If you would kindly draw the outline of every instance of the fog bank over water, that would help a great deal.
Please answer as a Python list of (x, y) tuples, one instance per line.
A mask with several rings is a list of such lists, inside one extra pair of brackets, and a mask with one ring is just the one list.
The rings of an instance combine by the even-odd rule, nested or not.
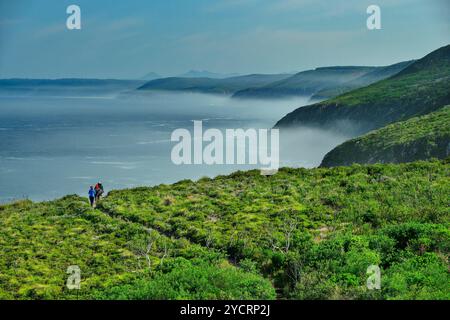
[(353, 137), (353, 135), (349, 133), (344, 133), (332, 130), (326, 130), (318, 128), (300, 127), (298, 128), (280, 129), (281, 133), (280, 140), (280, 150), (281, 166), (296, 167), (303, 167), (310, 168), (319, 166), (325, 154), (341, 143)]
[[(0, 203), (22, 198), (45, 200), (76, 193), (85, 196), (89, 186), (101, 180), (107, 190), (165, 183), (172, 183), (182, 179), (197, 179), (201, 177), (229, 173), (240, 169), (245, 170), (259, 167), (248, 165), (174, 165), (171, 160), (171, 151), (175, 143), (170, 141), (171, 133), (179, 127), (193, 131), (193, 120), (201, 120), (205, 131), (209, 128), (225, 129), (270, 128), (283, 116), (308, 102), (306, 98), (279, 101), (237, 100), (226, 97), (197, 94), (112, 93), (85, 96), (71, 91), (69, 95), (34, 94), (29, 92), (23, 94), (16, 92), (14, 96), (0, 92)], [(280, 166), (307, 167), (318, 166), (324, 155), (336, 145), (346, 140), (347, 136), (312, 128), (280, 130)]]

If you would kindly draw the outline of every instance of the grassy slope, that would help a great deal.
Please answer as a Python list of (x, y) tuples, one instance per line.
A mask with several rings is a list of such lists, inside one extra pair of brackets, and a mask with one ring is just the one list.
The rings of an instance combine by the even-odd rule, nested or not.
[(343, 86), (343, 84), (367, 74), (377, 69), (376, 67), (356, 67), (326, 67), (300, 72), (288, 78), (263, 86), (252, 88), (246, 88), (235, 93), (232, 97), (239, 98), (274, 98), (290, 96), (310, 96), (319, 91), (326, 88)]
[(187, 78), (173, 77), (153, 80), (146, 83), (138, 89), (140, 90), (167, 91), (174, 91), (195, 92), (217, 94), (231, 94), (242, 89), (254, 86), (260, 86), (289, 77), (287, 74), (275, 74), (271, 75), (259, 74), (252, 74), (254, 75), (249, 75), (233, 77), (223, 79), (201, 78)]
[[(112, 191), (96, 210), (88, 208), (84, 199), (72, 195), (52, 202), (34, 203), (26, 201), (0, 207), (0, 298), (74, 298), (76, 294), (64, 288), (67, 265), (80, 265), (82, 272), (82, 289), (78, 295), (87, 298), (272, 298), (274, 293), (266, 277), (275, 286), (279, 297), (298, 299), (360, 298), (383, 299), (450, 298), (448, 267), (448, 257), (450, 241), (448, 196), (450, 192), (449, 163), (433, 161), (398, 165), (353, 166), (328, 169), (283, 169), (273, 177), (262, 177), (257, 171), (241, 172), (196, 182), (184, 181), (171, 185)], [(383, 278), (381, 291), (368, 291), (365, 286), (367, 266), (371, 264), (381, 265)]]
[(433, 157), (438, 158), (446, 158), (450, 153), (450, 105), (439, 110), (424, 116), (412, 118), (402, 122), (397, 122), (354, 139), (348, 141), (340, 145), (328, 153), (324, 158), (322, 162), (322, 166), (327, 166), (348, 165), (354, 163), (381, 163), (392, 162), (397, 163), (428, 159)]
[[(230, 265), (222, 255), (192, 243), (184, 239), (171, 239), (154, 230), (150, 230), (143, 225), (119, 218), (113, 218), (101, 211), (92, 209), (87, 205), (86, 200), (77, 196), (67, 196), (56, 201), (37, 203), (22, 201), (10, 205), (0, 206), (0, 244), (2, 251), (0, 258), (0, 299), (52, 299), (103, 298), (106, 290), (113, 289), (120, 284), (132, 284), (138, 281), (152, 282), (162, 278), (160, 269), (165, 268), (166, 275), (171, 273), (170, 265), (195, 259), (191, 266), (176, 271), (187, 274), (202, 267), (201, 263), (208, 263), (206, 267), (222, 276), (229, 276), (239, 285), (244, 281), (257, 289), (232, 294), (233, 284), (216, 284), (215, 292), (208, 297), (229, 299), (250, 298), (244, 294), (252, 293), (252, 297), (267, 298), (274, 297), (273, 289), (269, 282), (258, 275), (247, 273)], [(80, 291), (71, 291), (66, 288), (67, 275), (65, 270), (72, 265), (80, 266), (82, 280)], [(155, 294), (148, 298), (202, 298), (191, 292), (180, 296), (167, 296)]]
[(414, 63), (393, 77), (323, 102), (300, 108), (287, 115), (277, 123), (275, 127), (304, 126), (334, 126), (336, 122), (350, 120), (359, 126), (359, 132), (363, 133), (386, 125), (392, 122), (404, 120), (416, 116), (423, 115), (436, 110), (445, 105), (450, 104), (450, 45), (435, 51)]

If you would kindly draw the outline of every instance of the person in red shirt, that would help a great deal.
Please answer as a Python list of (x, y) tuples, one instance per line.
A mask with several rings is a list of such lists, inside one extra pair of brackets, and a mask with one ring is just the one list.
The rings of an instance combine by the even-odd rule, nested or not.
[(95, 195), (96, 199), (96, 201), (97, 203), (104, 192), (103, 186), (99, 181), (95, 186), (95, 191), (96, 197)]

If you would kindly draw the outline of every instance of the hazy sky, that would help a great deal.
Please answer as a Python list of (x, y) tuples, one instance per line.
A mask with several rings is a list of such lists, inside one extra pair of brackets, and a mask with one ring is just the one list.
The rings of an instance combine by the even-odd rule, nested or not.
[[(450, 43), (450, 0), (218, 0), (129, 0), (125, 1), (87, 0), (0, 0), (0, 78), (18, 77), (43, 78), (76, 77), (117, 78), (139, 78), (152, 71), (165, 75), (175, 75), (193, 69), (224, 73), (270, 73), (299, 71), (320, 66), (339, 65), (385, 65), (422, 56), (439, 47)], [(66, 9), (71, 3), (81, 6), (82, 30), (68, 30), (66, 26)], [(382, 15), (382, 30), (368, 30), (366, 26), (367, 8), (371, 4), (380, 5)]]

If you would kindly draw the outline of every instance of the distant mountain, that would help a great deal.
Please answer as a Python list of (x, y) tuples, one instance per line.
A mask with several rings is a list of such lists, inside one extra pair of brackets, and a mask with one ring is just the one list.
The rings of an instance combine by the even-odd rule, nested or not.
[(64, 78), (66, 79), (0, 79), (0, 93), (11, 95), (37, 94), (52, 95), (65, 95), (69, 94), (80, 95), (93, 95), (115, 93), (129, 90), (133, 90), (145, 83), (145, 81), (133, 80), (98, 79), (96, 79)]
[(148, 73), (143, 77), (140, 79), (143, 80), (148, 81), (160, 78), (162, 78), (162, 76), (154, 72), (150, 72)]
[(340, 87), (349, 82), (357, 79), (378, 69), (377, 67), (344, 66), (342, 67), (324, 67), (306, 71), (300, 72), (290, 77), (264, 86), (249, 88), (236, 92), (232, 97), (239, 98), (276, 98), (292, 96), (311, 96), (324, 89)]
[(414, 62), (394, 76), (363, 88), (358, 89), (329, 100), (297, 109), (277, 122), (276, 127), (311, 126), (330, 128), (340, 123), (351, 123), (356, 131), (360, 134), (382, 127), (392, 122), (406, 120), (412, 117), (426, 114), (434, 111), (450, 103), (450, 45), (447, 45)]
[[(259, 75), (235, 76), (214, 73), (207, 71), (190, 71), (177, 77), (154, 79), (140, 89), (153, 90), (187, 91), (210, 93), (233, 94), (233, 98), (280, 98), (292, 96), (305, 96), (317, 98), (322, 100), (327, 97), (337, 95), (350, 90), (361, 87), (391, 76), (406, 67), (410, 62), (405, 62), (386, 67), (347, 66), (341, 67), (326, 67), (305, 71), (295, 74)], [(271, 75), (274, 81), (267, 81)], [(252, 79), (242, 82), (241, 79)]]
[(383, 67), (378, 67), (372, 71), (357, 78), (343, 84), (323, 89), (316, 93), (312, 96), (311, 100), (322, 100), (331, 98), (356, 89), (367, 86), (371, 84), (388, 78), (398, 73), (413, 63), (416, 60), (411, 60), (409, 61), (401, 62), (389, 66)]
[(68, 86), (66, 87), (75, 86), (93, 86), (116, 85), (120, 86), (127, 85), (138, 85), (144, 82), (140, 80), (128, 80), (106, 79), (94, 79), (72, 78), (50, 79), (35, 79), (13, 78), (10, 79), (0, 79), (0, 88), (10, 87), (31, 86)]
[(326, 167), (349, 165), (356, 163), (363, 164), (386, 163), (394, 163), (409, 162), (434, 158), (444, 159), (450, 155), (450, 106), (446, 106), (439, 110), (423, 116), (415, 117), (405, 121), (397, 122), (354, 139), (348, 141), (340, 145), (328, 153), (323, 160), (321, 166)]
[(204, 78), (221, 79), (239, 76), (239, 74), (235, 73), (229, 74), (225, 74), (215, 73), (207, 71), (205, 71), (191, 70), (187, 72), (176, 77), (185, 78)]
[(237, 91), (246, 88), (254, 86), (262, 86), (275, 81), (280, 80), (290, 76), (285, 74), (253, 74), (244, 76), (232, 77), (223, 79), (201, 78), (183, 78), (175, 77), (159, 79), (147, 82), (138, 89), (141, 90), (164, 91), (198, 92), (201, 93), (224, 94), (232, 94)]

